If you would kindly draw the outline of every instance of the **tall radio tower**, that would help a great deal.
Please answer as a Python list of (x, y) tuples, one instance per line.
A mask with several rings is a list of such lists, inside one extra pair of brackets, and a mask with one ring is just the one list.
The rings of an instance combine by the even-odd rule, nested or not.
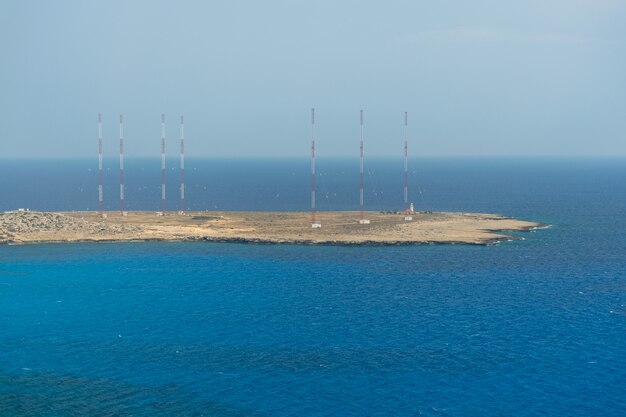
[(99, 215), (103, 217), (103, 177), (102, 150), (103, 146), (102, 133), (102, 116), (99, 112), (98, 117), (98, 155), (99, 177), (98, 195), (99, 201)]
[(364, 219), (364, 143), (363, 136), (364, 138), (363, 121), (363, 110), (360, 110), (360, 217), (359, 224), (369, 224), (371, 221)]
[(165, 214), (166, 202), (166, 192), (165, 185), (166, 173), (165, 150), (165, 116), (163, 113), (161, 116), (161, 174), (162, 179), (161, 190), (161, 195), (162, 199), (161, 210), (162, 214)]
[(315, 116), (315, 110), (313, 107), (311, 110), (311, 138), (312, 142), (311, 147), (311, 224), (312, 228), (321, 228), (321, 223), (316, 220), (316, 201), (315, 178), (315, 172), (316, 168), (315, 163), (315, 139), (316, 135)]
[(408, 119), (408, 112), (405, 112), (404, 115), (404, 196), (405, 212), (405, 216), (404, 220), (409, 221), (413, 220), (410, 211), (409, 207), (408, 194), (408, 141), (407, 137)]
[(180, 117), (180, 184), (181, 214), (185, 213), (184, 212), (185, 206), (184, 202), (185, 196), (185, 181), (184, 172), (185, 168), (184, 149), (184, 118), (182, 114)]
[(123, 217), (126, 213), (124, 210), (124, 140), (123, 119), (123, 115), (120, 115), (119, 122), (120, 120), (120, 212)]

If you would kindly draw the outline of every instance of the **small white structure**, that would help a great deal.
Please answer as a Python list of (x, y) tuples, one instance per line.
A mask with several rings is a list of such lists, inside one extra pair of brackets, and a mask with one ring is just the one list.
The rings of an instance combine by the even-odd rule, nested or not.
[(407, 221), (412, 221), (413, 219), (412, 214), (414, 214), (414, 204), (412, 203), (410, 203), (410, 205), (408, 209), (406, 210), (404, 220)]
[(315, 222), (311, 224), (311, 227), (314, 229), (321, 228), (322, 226), (320, 222)]
[(123, 217), (127, 217), (128, 215), (128, 211), (122, 211), (122, 215)]
[(108, 214), (106, 213), (102, 213), (101, 216), (103, 218), (107, 218), (108, 216)]
[(156, 216), (164, 216), (164, 212), (160, 211), (157, 211), (156, 214)]
[(185, 214), (186, 213), (182, 210), (179, 210), (178, 213), (179, 216), (184, 216)]
[(360, 219), (359, 222), (359, 224), (370, 224), (370, 220), (366, 219)]

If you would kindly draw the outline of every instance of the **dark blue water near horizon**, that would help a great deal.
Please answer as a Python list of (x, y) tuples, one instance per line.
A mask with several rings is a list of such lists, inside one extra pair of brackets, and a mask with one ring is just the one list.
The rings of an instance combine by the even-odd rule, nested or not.
[[(626, 406), (626, 158), (581, 159), (412, 159), (411, 199), (419, 210), (476, 211), (498, 213), (552, 224), (549, 229), (519, 234), (524, 240), (489, 246), (316, 247), (312, 246), (187, 243), (68, 244), (0, 247), (0, 416), (158, 416), (181, 415), (242, 416), (624, 416)], [(188, 162), (188, 202), (191, 209), (256, 210), (308, 210), (308, 161), (304, 160), (195, 160)], [(3, 161), (0, 167), (0, 211), (24, 207), (41, 210), (94, 210), (97, 180), (92, 161)], [(320, 161), (319, 193), (321, 210), (352, 210), (358, 199), (358, 161)], [(366, 207), (372, 211), (402, 208), (401, 160), (368, 160), (366, 180)], [(128, 209), (159, 209), (159, 161), (133, 160), (127, 164)], [(116, 209), (117, 176), (107, 175), (106, 208)], [(168, 187), (174, 193), (178, 171), (170, 169)]]

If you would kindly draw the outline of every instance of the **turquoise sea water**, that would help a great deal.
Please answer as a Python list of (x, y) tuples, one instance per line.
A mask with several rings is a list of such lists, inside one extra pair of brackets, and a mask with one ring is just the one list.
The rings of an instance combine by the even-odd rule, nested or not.
[[(196, 243), (159, 243), (2, 246), (0, 254), (0, 415), (61, 416), (81, 415), (345, 416), (623, 416), (626, 404), (626, 159), (532, 160), (414, 160), (411, 193), (418, 209), (480, 211), (511, 215), (553, 224), (549, 229), (521, 234), (525, 240), (490, 246), (319, 247)], [(189, 205), (220, 209), (307, 210), (307, 161), (196, 161), (189, 162)], [(86, 160), (50, 165), (43, 197), (34, 192), (37, 172), (31, 160), (17, 182), (7, 180), (10, 164), (0, 168), (0, 209), (10, 209), (6, 195), (17, 193), (18, 206), (49, 210), (93, 208), (93, 175)], [(321, 164), (321, 209), (351, 209), (358, 200), (353, 162), (338, 160)], [(370, 162), (365, 203), (375, 210), (402, 207), (401, 162), (382, 160)], [(158, 208), (158, 170), (139, 160), (129, 164), (129, 209)], [(114, 200), (115, 183), (111, 178), (108, 200)], [(57, 178), (72, 186), (56, 188)]]

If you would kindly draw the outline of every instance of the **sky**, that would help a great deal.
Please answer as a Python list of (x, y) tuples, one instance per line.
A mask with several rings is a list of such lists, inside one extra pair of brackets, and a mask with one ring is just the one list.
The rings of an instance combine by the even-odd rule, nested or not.
[(125, 144), (127, 156), (151, 156), (160, 154), (160, 115), (165, 114), (168, 153), (177, 151), (178, 117), (184, 113), (186, 149), (189, 156), (216, 157), (307, 157), (310, 151), (310, 107), (316, 107), (318, 156), (358, 156), (360, 108), (364, 110), (365, 151), (368, 156), (394, 156), (402, 153), (403, 112), (409, 111), (409, 147), (413, 156), (626, 155), (626, 0), (447, 0), (429, 1), (275, 0), (251, 1), (67, 0), (63, 1), (3, 0), (0, 4), (0, 157), (87, 157), (97, 155), (97, 116), (104, 115), (104, 156), (114, 156), (118, 150), (118, 114), (125, 116)]

